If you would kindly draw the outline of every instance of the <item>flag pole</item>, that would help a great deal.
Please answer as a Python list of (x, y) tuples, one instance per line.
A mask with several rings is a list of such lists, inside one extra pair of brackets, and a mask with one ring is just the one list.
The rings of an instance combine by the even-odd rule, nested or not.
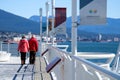
[(40, 17), (40, 55), (42, 53), (42, 49), (41, 51), (42, 47), (42, 8), (39, 9)]
[(52, 7), (52, 44), (54, 44), (54, 38), (55, 34), (54, 27), (54, 18), (55, 6), (55, 0), (53, 0), (51, 1)]
[[(72, 0), (72, 11), (71, 9), (72, 13), (72, 30), (71, 32), (72, 36), (71, 34), (72, 38), (72, 54), (76, 56), (77, 54), (77, 0)], [(76, 65), (76, 61), (74, 59), (72, 65), (75, 65), (73, 66), (72, 67), (72, 80), (76, 80), (76, 70), (75, 72)]]
[(48, 28), (49, 22), (48, 24), (49, 16), (49, 2), (46, 2), (46, 25), (47, 23), (46, 27), (47, 31), (46, 32), (47, 44), (48, 42)]
[(73, 55), (77, 55), (77, 0), (72, 0), (72, 33), (71, 31), (72, 35), (72, 53)]

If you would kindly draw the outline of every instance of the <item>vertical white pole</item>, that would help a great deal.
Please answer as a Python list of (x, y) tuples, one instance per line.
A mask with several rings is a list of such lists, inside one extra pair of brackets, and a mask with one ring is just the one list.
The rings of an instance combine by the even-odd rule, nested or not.
[(48, 16), (49, 18), (49, 2), (46, 2), (46, 16), (47, 22), (46, 20), (47, 27), (46, 25), (47, 29), (46, 27), (47, 31), (46, 32), (47, 42), (48, 44), (48, 27), (49, 21), (47, 20), (49, 20)]
[[(72, 33), (71, 31), (72, 35), (72, 53), (73, 55), (77, 55), (77, 23), (76, 25), (77, 17), (77, 0), (72, 0)], [(72, 69), (73, 77), (73, 79), (71, 80), (76, 80), (76, 70), (75, 72), (76, 65), (76, 61), (73, 60), (73, 65), (74, 65)]]
[(10, 51), (9, 47), (10, 49), (9, 45), (10, 47), (9, 43), (10, 44), (8, 41), (8, 49), (7, 53), (9, 53), (9, 49)]
[(41, 7), (39, 11), (40, 15), (40, 55), (42, 52), (42, 9)]
[(52, 7), (52, 44), (54, 44), (54, 34), (55, 36), (54, 32), (55, 34), (54, 27), (54, 18), (55, 6), (55, 0), (53, 0), (51, 1)]
[(72, 33), (71, 31), (72, 35), (72, 54), (76, 55), (77, 53), (77, 0), (72, 0)]
[(1, 44), (1, 52), (2, 50), (2, 42), (0, 42)]

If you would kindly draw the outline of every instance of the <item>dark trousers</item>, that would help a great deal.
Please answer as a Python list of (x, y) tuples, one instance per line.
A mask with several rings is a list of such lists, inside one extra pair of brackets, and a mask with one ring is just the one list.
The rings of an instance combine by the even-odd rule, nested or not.
[(21, 54), (21, 64), (25, 64), (26, 56), (26, 52), (20, 52)]
[(35, 60), (36, 52), (34, 51), (30, 51), (30, 55), (29, 62), (31, 64), (35, 64)]

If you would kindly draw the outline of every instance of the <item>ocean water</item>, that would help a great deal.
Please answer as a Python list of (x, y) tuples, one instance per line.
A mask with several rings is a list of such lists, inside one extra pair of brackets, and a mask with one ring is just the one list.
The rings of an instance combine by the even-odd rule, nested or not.
[[(115, 53), (116, 55), (118, 47), (119, 43), (120, 42), (78, 42), (77, 44), (77, 48), (78, 52), (102, 52)], [(4, 51), (8, 51), (9, 52), (13, 54), (11, 55), (17, 55), (18, 53), (17, 48), (18, 44), (11, 44), (9, 45), (7, 44), (3, 44), (0, 46), (0, 50), (2, 45), (2, 50)], [(69, 41), (67, 42), (61, 42), (57, 44), (60, 44), (69, 45), (68, 49), (66, 50), (69, 52), (71, 52), (71, 42)], [(37, 54), (39, 55), (40, 52), (38, 50)], [(9, 50), (8, 48), (9, 46)]]
[[(77, 45), (77, 51), (80, 52), (105, 52), (109, 54), (110, 53), (112, 53), (116, 54), (117, 53), (118, 45), (119, 47), (119, 42), (78, 42)], [(87, 59), (90, 61), (96, 63), (103, 63), (107, 62), (107, 59)], [(62, 44), (69, 45), (69, 46), (67, 50), (69, 52), (71, 52), (71, 42), (65, 42), (61, 43), (58, 44)], [(114, 65), (114, 59), (110, 65), (112, 68), (113, 63)]]
[[(77, 42), (77, 51), (80, 52), (102, 52), (115, 53), (116, 54), (118, 48), (119, 42)], [(60, 44), (69, 45), (68, 49), (66, 50), (69, 52), (71, 52), (71, 42), (68, 41), (68, 42), (57, 43)]]
[[(119, 42), (78, 42), (77, 44), (77, 48), (78, 52), (103, 52), (112, 53), (116, 54), (117, 53), (118, 45), (119, 47)], [(0, 47), (0, 50), (2, 45), (2, 50), (4, 51), (8, 51), (8, 52), (13, 54), (10, 55), (14, 56), (18, 56), (18, 51), (17, 50), (18, 44), (9, 44), (11, 45), (6, 44), (2, 44)], [(69, 52), (71, 52), (71, 42), (69, 41), (67, 42), (61, 42), (57, 44), (60, 44), (69, 45), (68, 49), (66, 50)], [(105, 62), (106, 60), (107, 59), (97, 60), (93, 59), (95, 60), (91, 60), (89, 61), (96, 62)], [(39, 50), (37, 53), (37, 56), (41, 55), (40, 54)], [(26, 55), (29, 56), (29, 53)], [(113, 63), (112, 61), (111, 66)], [(8, 48), (9, 46), (9, 50)]]

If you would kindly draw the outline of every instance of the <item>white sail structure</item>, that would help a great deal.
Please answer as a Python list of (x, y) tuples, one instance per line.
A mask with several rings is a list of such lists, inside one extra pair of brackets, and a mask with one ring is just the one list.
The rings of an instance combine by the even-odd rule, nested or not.
[[(66, 36), (66, 8), (61, 7), (63, 8), (58, 7), (56, 8), (55, 9), (55, 14), (54, 27), (54, 34), (65, 34)], [(49, 19), (49, 35), (52, 35), (52, 19)]]
[(107, 5), (107, 0), (80, 0), (80, 25), (95, 25), (102, 24), (106, 24), (106, 13), (107, 9), (106, 11)]

